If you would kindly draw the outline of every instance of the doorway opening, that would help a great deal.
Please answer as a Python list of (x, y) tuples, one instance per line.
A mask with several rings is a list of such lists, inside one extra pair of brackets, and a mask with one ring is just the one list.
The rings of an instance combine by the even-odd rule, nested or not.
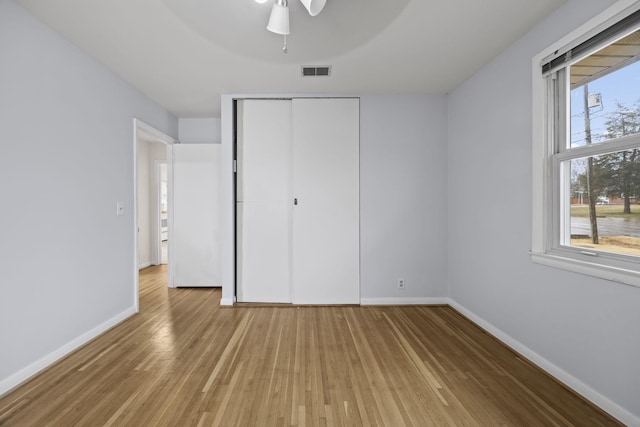
[(156, 160), (155, 169), (156, 178), (153, 190), (157, 193), (157, 198), (158, 202), (154, 206), (157, 210), (158, 219), (156, 231), (157, 236), (154, 247), (157, 262), (153, 265), (164, 265), (168, 264), (168, 248), (169, 244), (168, 235), (168, 169), (166, 160), (162, 161)]
[(167, 264), (167, 282), (169, 287), (173, 287), (173, 269), (171, 244), (172, 238), (172, 213), (173, 209), (172, 172), (172, 163), (173, 145), (178, 141), (138, 119), (134, 119), (134, 197), (135, 201), (134, 216), (134, 304), (136, 311), (139, 311), (139, 271), (149, 266)]

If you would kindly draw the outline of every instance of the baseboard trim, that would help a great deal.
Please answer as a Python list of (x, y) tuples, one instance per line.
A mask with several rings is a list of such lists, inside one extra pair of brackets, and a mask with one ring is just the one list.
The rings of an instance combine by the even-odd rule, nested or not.
[(405, 297), (403, 298), (361, 298), (360, 304), (368, 306), (371, 305), (449, 305), (449, 299), (445, 297)]
[(0, 382), (0, 397), (8, 393), (28, 380), (40, 372), (87, 343), (118, 324), (137, 313), (133, 306), (85, 333), (51, 353), (40, 359)]
[(233, 299), (225, 298), (221, 298), (220, 302), (220, 306), (232, 306), (234, 305), (234, 301)]
[(640, 418), (620, 406), (557, 366), (524, 345), (493, 325), (455, 301), (449, 298), (449, 305), (475, 324), (483, 329), (517, 353), (521, 355), (569, 388), (623, 423), (631, 427), (640, 427)]
[(146, 263), (139, 264), (138, 266), (138, 270), (142, 270), (143, 269), (151, 266), (152, 264), (150, 262), (146, 262)]
[(218, 282), (218, 284), (210, 282), (205, 282), (199, 283), (193, 282), (191, 283), (187, 283), (175, 284), (173, 285), (177, 288), (184, 287), (190, 288), (188, 287), (209, 287), (207, 288), (221, 287), (221, 286)]

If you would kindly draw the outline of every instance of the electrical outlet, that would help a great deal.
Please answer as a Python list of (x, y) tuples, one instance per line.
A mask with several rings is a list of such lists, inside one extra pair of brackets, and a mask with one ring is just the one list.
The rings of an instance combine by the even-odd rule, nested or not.
[(397, 281), (397, 285), (398, 289), (404, 289), (405, 287), (405, 282), (403, 278), (399, 278)]

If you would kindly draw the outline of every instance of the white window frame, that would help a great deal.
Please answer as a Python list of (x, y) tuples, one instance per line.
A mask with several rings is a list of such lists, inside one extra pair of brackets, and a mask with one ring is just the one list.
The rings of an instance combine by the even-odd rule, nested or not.
[(542, 65), (552, 56), (576, 46), (585, 41), (634, 12), (640, 9), (640, 4), (635, 0), (620, 0), (609, 8), (535, 56), (532, 61), (532, 123), (533, 127), (532, 144), (532, 237), (531, 258), (533, 262), (634, 286), (640, 287), (640, 261), (635, 257), (598, 251), (585, 251), (575, 247), (560, 245), (560, 232), (562, 225), (555, 212), (562, 208), (559, 205), (561, 188), (560, 161), (618, 151), (635, 145), (640, 137), (637, 135), (618, 139), (612, 142), (600, 142), (587, 147), (574, 148), (570, 150), (562, 149), (554, 153), (555, 136), (560, 132), (566, 132), (563, 128), (566, 122), (560, 123), (559, 130), (549, 113), (553, 107), (553, 92), (541, 70)]

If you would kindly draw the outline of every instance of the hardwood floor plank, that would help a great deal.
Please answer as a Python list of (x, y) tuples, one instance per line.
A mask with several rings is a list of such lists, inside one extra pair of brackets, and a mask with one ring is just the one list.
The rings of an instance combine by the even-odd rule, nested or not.
[(0, 426), (391, 426), (586, 425), (603, 426), (620, 424), (536, 368), (448, 306), (367, 307), (349, 306), (298, 307), (283, 305), (252, 305), (229, 308), (219, 307), (220, 289), (167, 289), (165, 267), (151, 267), (140, 272), (140, 313), (95, 339), (0, 400)]

